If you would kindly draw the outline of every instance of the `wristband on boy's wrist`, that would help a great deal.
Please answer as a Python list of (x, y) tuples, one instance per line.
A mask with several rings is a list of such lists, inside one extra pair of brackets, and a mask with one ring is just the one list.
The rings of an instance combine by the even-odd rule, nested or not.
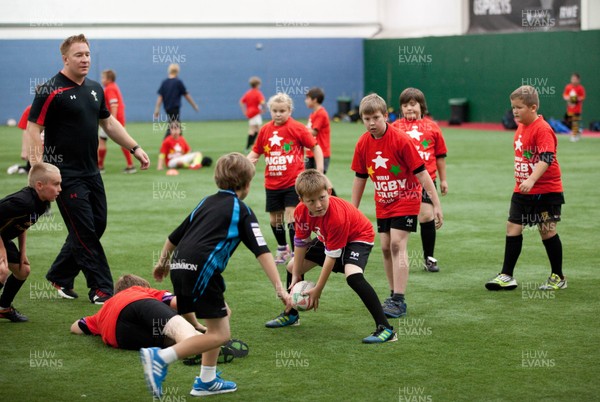
[(134, 147), (129, 150), (131, 154), (135, 154), (135, 151), (140, 148), (141, 148), (137, 143)]

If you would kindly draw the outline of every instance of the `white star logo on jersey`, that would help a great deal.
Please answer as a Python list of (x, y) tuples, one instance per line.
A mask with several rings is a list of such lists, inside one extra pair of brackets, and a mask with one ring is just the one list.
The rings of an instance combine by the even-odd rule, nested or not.
[(379, 152), (376, 152), (377, 157), (371, 161), (375, 163), (375, 169), (379, 167), (381, 167), (387, 169), (387, 167), (386, 163), (389, 159), (388, 158), (384, 158), (381, 156), (382, 152), (381, 151), (377, 151)]
[(515, 150), (522, 150), (522, 147), (523, 143), (519, 140), (521, 139), (521, 135), (520, 134), (516, 142), (515, 143)]
[(269, 139), (270, 143), (271, 147), (272, 146), (276, 145), (281, 146), (281, 140), (283, 140), (283, 137), (279, 137), (277, 134), (279, 133), (276, 131), (274, 133), (273, 131), (273, 136)]
[(89, 93), (94, 96), (95, 101), (98, 101), (97, 96), (96, 97), (97, 93), (93, 90)]
[(412, 138), (416, 140), (419, 140), (421, 135), (424, 134), (417, 130), (418, 126), (414, 125), (413, 127), (412, 125), (412, 129), (413, 130), (405, 132)]

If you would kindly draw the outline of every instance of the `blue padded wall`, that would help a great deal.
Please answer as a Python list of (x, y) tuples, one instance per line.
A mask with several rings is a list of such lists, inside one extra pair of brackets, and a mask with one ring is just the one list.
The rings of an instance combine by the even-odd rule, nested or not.
[[(343, 39), (175, 39), (169, 40), (145, 39), (91, 40), (92, 66), (89, 77), (99, 82), (101, 70), (110, 68), (116, 71), (118, 84), (123, 94), (126, 107), (127, 122), (142, 121), (151, 122), (159, 85), (166, 76), (167, 67), (172, 61), (181, 65), (180, 77), (201, 109), (198, 114), (183, 99), (182, 117), (183, 121), (244, 119), (238, 104), (239, 98), (249, 87), (246, 80), (252, 75), (259, 75), (263, 81), (262, 90), (266, 98), (278, 91), (288, 92), (295, 102), (294, 118), (308, 117), (309, 110), (304, 105), (304, 93), (312, 86), (324, 87), (326, 94), (325, 106), (332, 116), (337, 111), (336, 98), (340, 96), (351, 96), (355, 104), (360, 100), (363, 90), (363, 40), (355, 38)], [(32, 100), (34, 87), (57, 73), (63, 67), (59, 51), (60, 40), (1, 40), (0, 52), (3, 56), (0, 69), (0, 124), (4, 124), (8, 118), (18, 119), (23, 109)]]

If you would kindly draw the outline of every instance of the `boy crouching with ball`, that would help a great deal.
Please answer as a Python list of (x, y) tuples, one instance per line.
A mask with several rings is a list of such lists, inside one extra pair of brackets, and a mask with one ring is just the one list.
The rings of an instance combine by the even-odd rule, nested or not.
[[(309, 296), (309, 306), (317, 308), (321, 294), (331, 272), (344, 273), (348, 284), (360, 298), (375, 322), (376, 330), (369, 336), (363, 339), (362, 343), (379, 343), (396, 341), (397, 337), (385, 316), (377, 294), (363, 275), (374, 240), (375, 234), (372, 224), (361, 212), (350, 203), (340, 198), (331, 197), (331, 187), (325, 175), (312, 168), (303, 172), (298, 176), (295, 187), (301, 202), (296, 208), (294, 216), (296, 229), (294, 243), (296, 248), (295, 255), (288, 265), (288, 286), (293, 287), (307, 271), (318, 265), (322, 268), (317, 284), (313, 289), (306, 291)], [(293, 309), (266, 323), (267, 327), (274, 328), (297, 324), (299, 320), (299, 312)], [(317, 235), (315, 239), (310, 238), (312, 231)]]
[(191, 337), (169, 348), (140, 348), (142, 363), (147, 384), (154, 396), (160, 398), (162, 393), (162, 384), (166, 377), (168, 365), (186, 357), (202, 354), (202, 363), (200, 374), (195, 380), (190, 395), (203, 396), (237, 391), (237, 386), (234, 382), (222, 380), (217, 374), (216, 368), (220, 347), (230, 339), (229, 316), (224, 298), (225, 284), (221, 274), (225, 269), (229, 259), (241, 241), (253, 252), (276, 290), (278, 297), (289, 307), (289, 295), (283, 287), (272, 255), (262, 234), (255, 214), (242, 200), (248, 195), (251, 181), (255, 173), (254, 165), (241, 153), (230, 153), (219, 158), (216, 165), (214, 178), (219, 190), (216, 194), (205, 197), (165, 242), (159, 261), (154, 269), (154, 278), (159, 282), (171, 272), (170, 276), (177, 299), (178, 314), (195, 313), (197, 317), (205, 319), (207, 330), (205, 334)]

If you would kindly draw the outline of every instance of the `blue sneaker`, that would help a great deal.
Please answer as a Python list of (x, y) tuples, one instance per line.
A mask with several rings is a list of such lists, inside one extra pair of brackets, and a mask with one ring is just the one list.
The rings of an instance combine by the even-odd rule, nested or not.
[(382, 308), (386, 317), (391, 318), (397, 318), (402, 317), (407, 315), (407, 306), (405, 302), (397, 301), (393, 300), (391, 297), (386, 299), (382, 305)]
[(161, 348), (156, 347), (152, 347), (150, 348), (144, 348), (140, 349), (140, 356), (144, 372), (144, 376), (148, 387), (154, 397), (160, 398), (162, 393), (162, 384), (167, 374), (168, 365), (163, 360), (157, 353)]
[(379, 325), (376, 331), (369, 336), (363, 339), (362, 342), (370, 344), (374, 343), (378, 343), (391, 342), (397, 341), (397, 336), (393, 329), (394, 328), (387, 328), (382, 325)]
[(218, 374), (213, 381), (207, 382), (203, 382), (199, 376), (195, 377), (195, 379), (192, 390), (190, 391), (190, 395), (195, 396), (204, 396), (220, 394), (225, 393), (234, 392), (238, 389), (236, 383), (229, 381), (222, 380)]
[(288, 326), (295, 326), (299, 325), (299, 314), (294, 315), (283, 312), (278, 316), (272, 320), (269, 321), (264, 325), (268, 328), (276, 328)]

